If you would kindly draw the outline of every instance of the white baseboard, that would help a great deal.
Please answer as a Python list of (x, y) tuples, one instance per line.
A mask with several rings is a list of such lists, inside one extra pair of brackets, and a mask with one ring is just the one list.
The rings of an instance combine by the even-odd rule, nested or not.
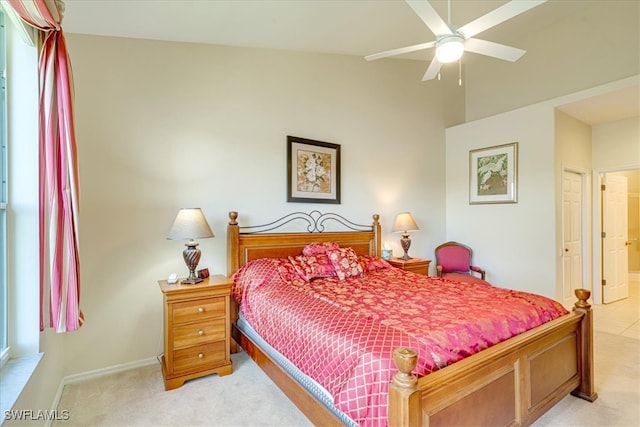
[(108, 367), (67, 376), (63, 378), (63, 385), (76, 383), (103, 376), (151, 365), (160, 362), (157, 356), (128, 363), (116, 365)]

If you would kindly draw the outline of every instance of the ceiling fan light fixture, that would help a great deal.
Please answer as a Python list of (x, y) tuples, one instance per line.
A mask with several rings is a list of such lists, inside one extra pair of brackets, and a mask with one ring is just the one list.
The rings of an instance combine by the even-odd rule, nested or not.
[(449, 63), (454, 62), (460, 59), (464, 51), (464, 39), (461, 35), (454, 34), (443, 38), (438, 41), (436, 47), (436, 57), (439, 63)]

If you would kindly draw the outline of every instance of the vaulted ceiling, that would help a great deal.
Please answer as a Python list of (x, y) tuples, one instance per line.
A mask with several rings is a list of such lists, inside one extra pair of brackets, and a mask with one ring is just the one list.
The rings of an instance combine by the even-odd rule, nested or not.
[[(361, 56), (410, 45), (435, 40), (435, 36), (403, 0), (126, 0), (65, 0), (66, 7), (63, 24), (65, 32), (97, 35), (276, 49)], [(525, 49), (521, 40), (534, 31), (541, 31), (569, 16), (579, 14), (592, 5), (592, 1), (562, 0), (551, 0), (481, 33), (476, 37)], [(584, 102), (566, 107), (564, 111), (587, 123), (594, 124), (639, 115), (640, 106), (638, 90), (632, 90), (608, 95), (595, 102)], [(461, 26), (507, 3), (503, 0), (432, 0), (431, 4), (445, 21)], [(434, 56), (433, 48), (399, 57), (428, 61)], [(465, 61), (488, 60), (482, 56), (466, 52)]]

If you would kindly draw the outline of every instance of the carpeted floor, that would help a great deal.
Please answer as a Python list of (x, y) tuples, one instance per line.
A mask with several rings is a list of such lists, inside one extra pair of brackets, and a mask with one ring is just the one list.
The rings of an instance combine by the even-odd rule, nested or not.
[[(160, 365), (153, 365), (65, 386), (58, 411), (68, 410), (69, 420), (55, 422), (53, 426), (224, 426), (310, 426), (312, 425), (244, 352), (232, 355), (235, 373), (222, 377), (214, 375), (186, 382), (182, 387), (168, 392), (164, 391)], [(533, 424), (534, 427), (602, 426), (633, 427), (640, 425), (640, 409), (639, 370), (640, 340), (603, 332), (596, 332), (596, 387), (599, 397), (593, 404), (569, 395)]]
[(53, 426), (225, 426), (311, 426), (311, 424), (244, 352), (232, 355), (234, 370), (233, 374), (221, 377), (213, 375), (189, 381), (179, 388), (165, 392), (159, 364), (136, 369), (66, 386), (58, 406), (59, 411), (67, 410), (70, 418), (65, 421), (56, 421)]

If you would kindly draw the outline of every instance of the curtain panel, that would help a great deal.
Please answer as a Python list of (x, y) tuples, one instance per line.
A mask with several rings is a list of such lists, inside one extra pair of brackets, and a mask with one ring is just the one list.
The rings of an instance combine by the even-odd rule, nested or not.
[(63, 0), (6, 0), (21, 19), (38, 30), (40, 51), (39, 62), (39, 173), (40, 297), (40, 331), (44, 330), (47, 324), (57, 332), (75, 331), (84, 323), (84, 316), (80, 308), (80, 278), (78, 222), (79, 192), (77, 152), (73, 113), (73, 82), (71, 66), (61, 25), (64, 9)]

